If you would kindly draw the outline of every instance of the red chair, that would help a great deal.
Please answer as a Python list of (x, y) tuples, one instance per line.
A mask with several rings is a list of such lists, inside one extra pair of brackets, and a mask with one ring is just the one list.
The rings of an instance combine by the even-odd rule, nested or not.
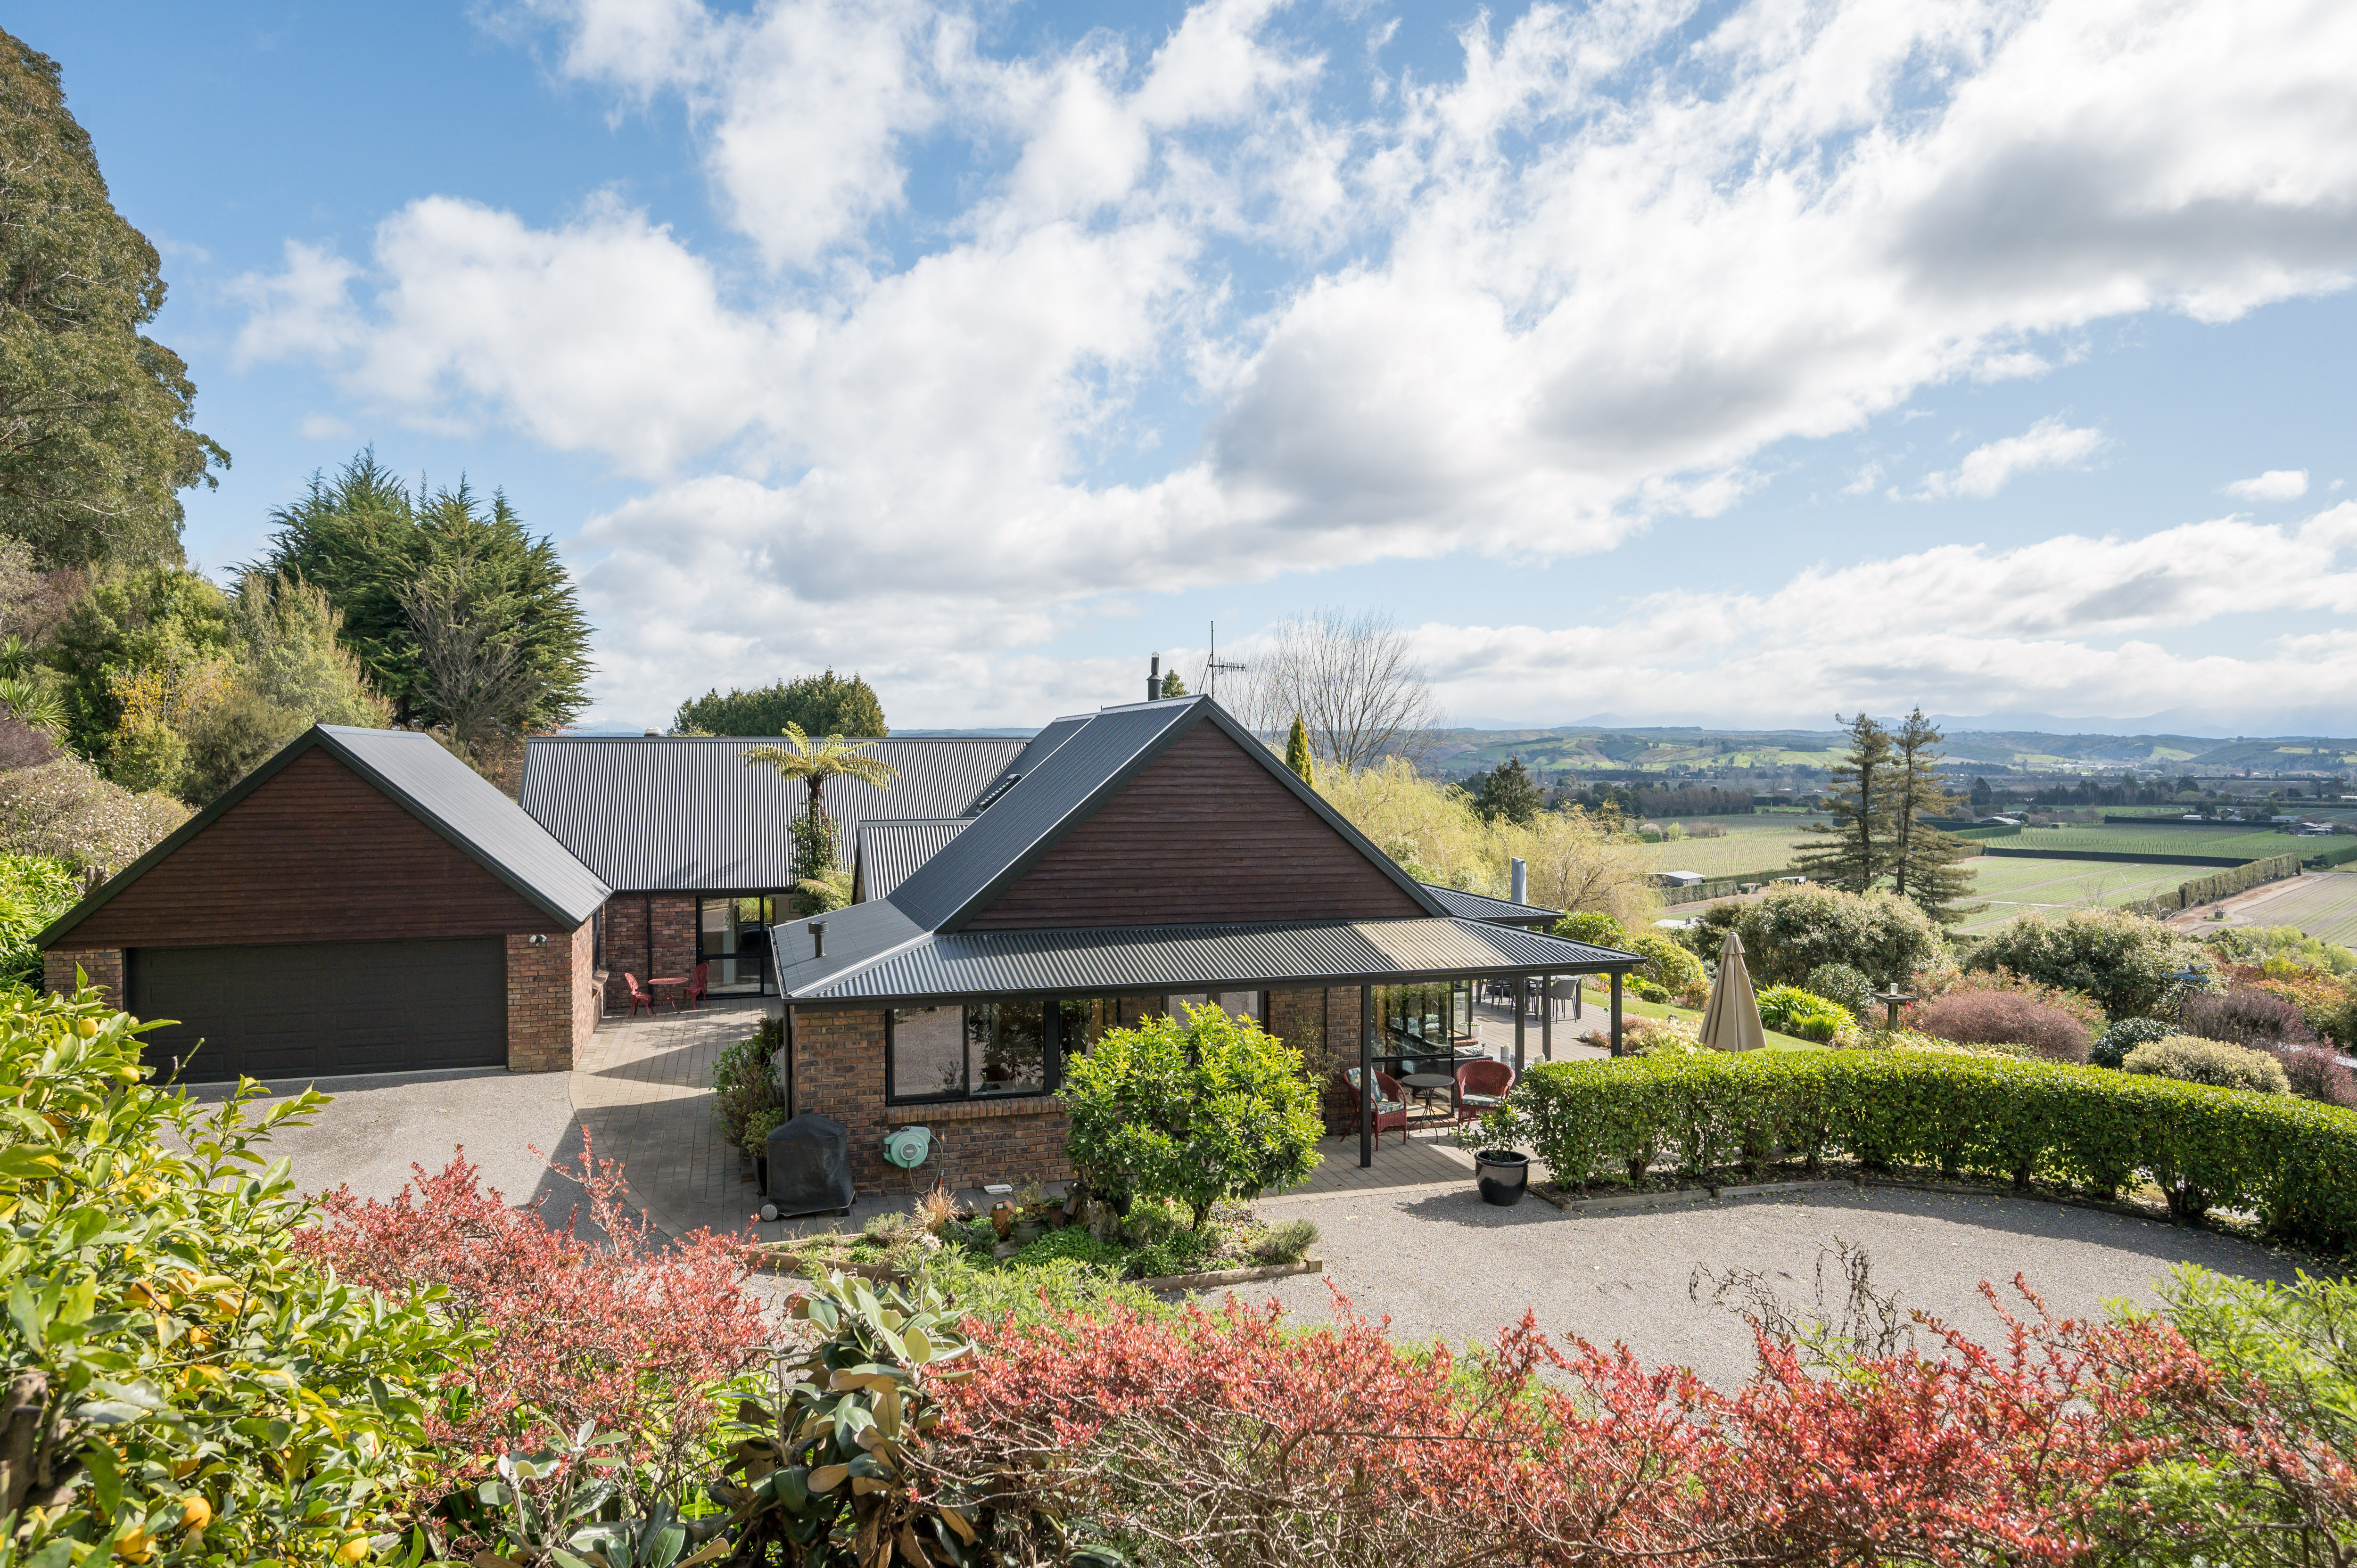
[(694, 966), (687, 991), (687, 1003), (691, 1008), (699, 1006), (707, 994), (707, 983), (708, 961), (699, 961)]
[[(1401, 1131), (1403, 1146), (1406, 1144), (1409, 1122), (1403, 1088), (1391, 1076), (1378, 1069), (1376, 1073), (1376, 1090), (1374, 1136), (1378, 1145), (1383, 1131), (1395, 1127)], [(1360, 1069), (1353, 1067), (1343, 1069), (1340, 1075), (1348, 1087), (1355, 1108), (1361, 1102)]]
[(1517, 1079), (1512, 1064), (1486, 1058), (1463, 1063), (1456, 1069), (1457, 1090), (1457, 1119), (1460, 1123), (1477, 1120), (1480, 1115), (1502, 1104)]
[(629, 1015), (634, 1017), (642, 1005), (651, 1017), (655, 1015), (655, 1000), (652, 994), (642, 987), (635, 975), (626, 972), (624, 975), (630, 1002)]

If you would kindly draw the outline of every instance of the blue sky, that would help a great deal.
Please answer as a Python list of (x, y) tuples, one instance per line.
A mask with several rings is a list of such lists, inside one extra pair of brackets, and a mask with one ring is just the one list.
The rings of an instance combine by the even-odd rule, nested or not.
[(542, 0), (447, 7), (20, 5), (8, 26), (56, 59), (123, 210), (162, 249), (173, 296), (156, 331), (191, 361), (201, 426), (235, 455), (219, 490), (188, 499), (190, 556), (219, 572), (259, 550), (271, 509), (366, 442), (401, 471), (500, 486), (568, 551), (599, 634), (595, 727), (660, 724), (683, 695), (834, 663), (867, 672), (899, 725), (1011, 725), (1130, 695), (1146, 652), (1194, 660), (1215, 618), (1224, 650), (1320, 606), (1384, 609), (1413, 634), (1446, 712), (1463, 722), (1827, 724), (1836, 708), (2145, 720), (2232, 732), (2357, 731), (2357, 437), (2349, 413), (2357, 351), (2357, 14), (2333, 5), (2134, 5), (1618, 4), (1592, 7), (1142, 6)]

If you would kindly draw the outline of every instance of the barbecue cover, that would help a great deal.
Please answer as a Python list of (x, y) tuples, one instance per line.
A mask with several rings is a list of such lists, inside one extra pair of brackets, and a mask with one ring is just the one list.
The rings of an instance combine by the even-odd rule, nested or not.
[(777, 1206), (782, 1217), (850, 1209), (856, 1192), (849, 1158), (847, 1131), (842, 1122), (814, 1112), (806, 1112), (770, 1131), (767, 1144), (767, 1197)]

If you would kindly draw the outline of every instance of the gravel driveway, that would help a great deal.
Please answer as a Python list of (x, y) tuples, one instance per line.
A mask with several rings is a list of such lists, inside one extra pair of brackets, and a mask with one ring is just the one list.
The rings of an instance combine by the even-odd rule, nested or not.
[[(1817, 1260), (1838, 1239), (1866, 1249), (1876, 1287), (1989, 1341), (1999, 1325), (1975, 1287), (1987, 1279), (2013, 1300), (2008, 1283), (2018, 1270), (2059, 1315), (2096, 1314), (2113, 1297), (2155, 1302), (2154, 1280), (2180, 1261), (2231, 1273), (2289, 1282), (2302, 1259), (2227, 1237), (2080, 1208), (2013, 1198), (1870, 1188), (1644, 1212), (1568, 1216), (1533, 1197), (1510, 1209), (1483, 1205), (1469, 1189), (1421, 1189), (1285, 1199), (1262, 1206), (1265, 1218), (1313, 1219), (1329, 1279), (1370, 1318), (1388, 1315), (1395, 1339), (1486, 1342), (1531, 1307), (1546, 1332), (1626, 1343), (1643, 1361), (1687, 1363), (1723, 1387), (1739, 1381), (1753, 1366), (1749, 1329), (1727, 1310), (1690, 1301), (1687, 1284), (1696, 1267), (1751, 1269), (1774, 1280), (1780, 1297), (1799, 1305), (1815, 1302)], [(1318, 1275), (1238, 1290), (1248, 1300), (1279, 1299), (1304, 1320), (1328, 1317), (1330, 1296)]]

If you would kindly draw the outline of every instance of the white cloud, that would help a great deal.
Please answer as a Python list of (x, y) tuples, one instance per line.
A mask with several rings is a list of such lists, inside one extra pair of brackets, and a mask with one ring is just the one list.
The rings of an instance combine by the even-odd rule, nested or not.
[[(1323, 91), (1341, 65), (1286, 29), (1310, 22), (1260, 0), (1208, 0), (1147, 52), (1103, 31), (1028, 57), (994, 52), (964, 13), (910, 1), (764, 0), (729, 16), (684, 0), (534, 0), (510, 25), (554, 31), (558, 68), (642, 113), (686, 113), (719, 210), (759, 264), (698, 248), (613, 198), (548, 228), (450, 196), (424, 196), (384, 219), (361, 265), (292, 244), (283, 273), (248, 279), (241, 357), (322, 362), (356, 401), (436, 428), (495, 423), (647, 478), (644, 493), (589, 528), (606, 710), (646, 715), (694, 643), (712, 680), (763, 671), (820, 635), (746, 632), (823, 604), (841, 628), (884, 627), (914, 663), (1045, 638), (1089, 596), (1466, 550), (1545, 556), (1591, 550), (1724, 508), (1766, 481), (1754, 460), (1770, 444), (1841, 433), (1945, 380), (2040, 374), (2088, 323), (2157, 309), (2222, 321), (2271, 301), (2346, 286), (2357, 256), (2357, 101), (2340, 78), (2357, 51), (2357, 7), (2324, 1), (1749, 0), (1699, 24), (1686, 0), (1640, 0), (1468, 25), (1460, 74), (1385, 80), (1378, 95)], [(2049, 420), (1934, 477), (1926, 493), (1985, 496), (2029, 467), (2083, 460), (2100, 435)], [(648, 572), (695, 589), (646, 617)], [(951, 174), (920, 204), (909, 174), (921, 153)]]
[(305, 414), (298, 422), (297, 428), (299, 435), (309, 441), (340, 442), (350, 439), (355, 433), (354, 427), (342, 419), (325, 413), (314, 412)]
[(2233, 482), (2223, 487), (2226, 493), (2246, 499), (2263, 501), (2280, 501), (2297, 499), (2308, 491), (2309, 476), (2306, 469), (2293, 470), (2269, 470), (2253, 478)]
[(2017, 475), (2079, 462), (2106, 444), (2100, 429), (2069, 427), (2057, 416), (2039, 421), (2021, 435), (2004, 438), (1975, 448), (1954, 469), (1930, 474), (1916, 499), (1932, 499), (1961, 496), (1985, 499), (1993, 496)]

